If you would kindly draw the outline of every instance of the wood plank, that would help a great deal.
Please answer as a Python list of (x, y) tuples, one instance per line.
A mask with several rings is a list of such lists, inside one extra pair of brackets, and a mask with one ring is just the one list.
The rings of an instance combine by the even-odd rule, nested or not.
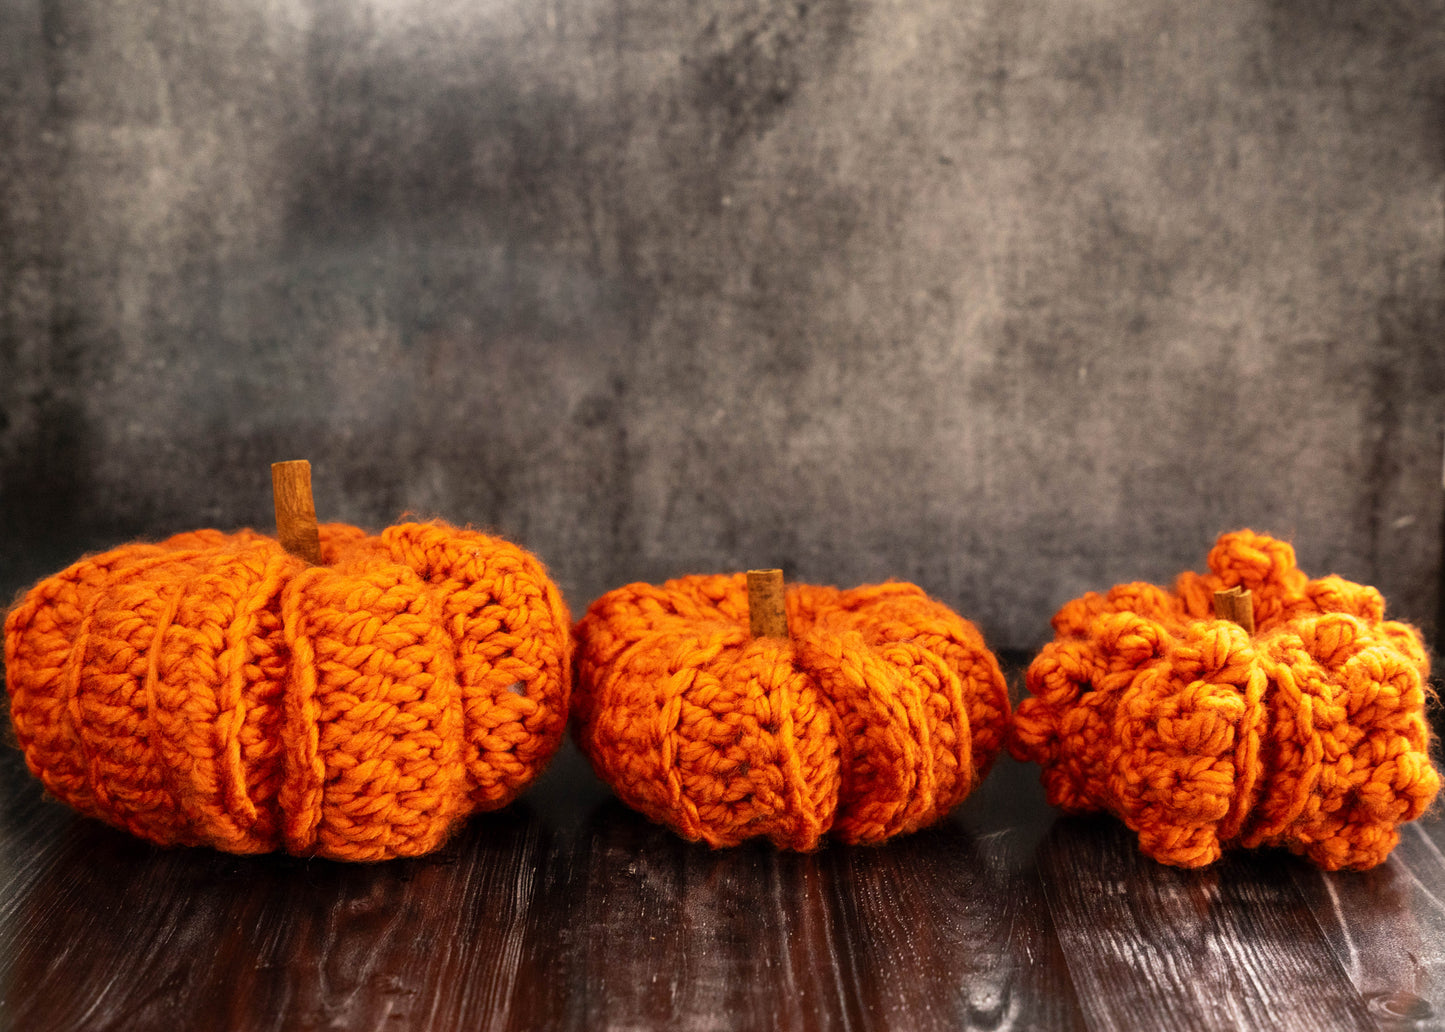
[(715, 851), (683, 840), (613, 801), (596, 812), (589, 841), (578, 950), (580, 991), (586, 994), (579, 1027), (590, 1030), (668, 1028), (681, 1032), (781, 1028), (802, 1030), (857, 1027), (856, 1017), (846, 1012), (835, 955), (838, 946), (829, 901), (834, 892), (826, 866), (814, 855), (783, 854), (762, 843)]
[[(262, 972), (271, 996), (279, 999), (278, 987), (293, 991), (285, 1006), (256, 1013), (243, 1009), (252, 992), (235, 992), (240, 1028), (275, 1021), (343, 1028), (465, 1028), (499, 1030), (509, 1028), (520, 983), (534, 980), (529, 966), (536, 958), (525, 941), (540, 879), (548, 866), (542, 826), (523, 808), (472, 819), (462, 835), (433, 856), (364, 866), (313, 862), (305, 865), (304, 877), (291, 876), (257, 895), (237, 924), (249, 930), (235, 946), (237, 962), (251, 962)], [(220, 957), (198, 981), (197, 1013), (208, 997), (235, 984), (227, 975), (237, 964)]]
[(47, 859), (40, 878), (14, 899), (15, 914), (5, 927), (5, 997), (7, 1017), (13, 1027), (42, 1030), (124, 1027), (144, 1016), (169, 1007), (197, 959), (195, 950), (214, 941), (216, 908), (206, 897), (188, 900), (204, 879), (190, 878), (164, 854), (94, 822), (75, 817), (66, 822), (61, 849)]
[[(36, 882), (42, 879), (56, 862), (58, 854), (64, 850), (66, 832), (75, 819), (73, 812), (54, 800), (45, 798), (38, 782), (30, 777), (18, 750), (0, 746), (0, 929), (10, 927), (16, 919), (19, 906)], [(4, 998), (0, 996), (0, 1016), (3, 1016)]]
[(1445, 1032), (1445, 821), (1437, 818), (1404, 826), (1399, 844), (1384, 864), (1365, 872), (1324, 872), (1302, 862), (1292, 866), (1294, 879), (1340, 963), (1382, 1029)]
[(1290, 876), (1291, 858), (1271, 852), (1234, 853), (1205, 870), (1185, 871), (1155, 863), (1138, 852), (1134, 838), (1119, 821), (1103, 817), (1060, 819), (1040, 848), (1040, 868), (1052, 915), (1088, 1025), (1095, 1030), (1171, 1029), (1180, 1032), (1249, 1029), (1314, 1032), (1376, 1028), (1360, 996), (1340, 966)]
[(430, 857), (363, 866), (283, 857), (233, 857), (203, 849), (159, 850), (87, 819), (70, 819), (63, 847), (22, 901), (16, 919), (4, 929), (6, 1001), (12, 1025), (28, 1029), (195, 1028), (507, 1028), (519, 981), (531, 980), (524, 937), (541, 861), (540, 825), (523, 811), (474, 820), (460, 838)]
[(583, 921), (585, 1028), (767, 1029), (1083, 1029), (1083, 1021), (1031, 862), (1037, 826), (1051, 822), (1030, 768), (1006, 764), (1010, 773), (953, 822), (881, 847), (830, 846), (813, 855), (783, 854), (761, 843), (721, 852), (687, 844), (613, 802), (596, 814)]
[(835, 867), (841, 923), (838, 948), (865, 1029), (1081, 1030), (1086, 1026), (1042, 892), (1033, 857), (1038, 828), (1052, 822), (1037, 784), (1036, 769), (1005, 760), (953, 820), (879, 848), (837, 848), (828, 855)]

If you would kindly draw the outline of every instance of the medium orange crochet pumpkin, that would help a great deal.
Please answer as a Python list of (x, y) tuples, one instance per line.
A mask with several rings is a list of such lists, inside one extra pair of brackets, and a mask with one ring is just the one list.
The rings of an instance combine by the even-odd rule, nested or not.
[[(1186, 867), (1206, 866), (1228, 847), (1283, 846), (1327, 869), (1367, 868), (1381, 863), (1398, 840), (1397, 825), (1420, 816), (1441, 784), (1428, 756), (1429, 732), (1425, 715), (1427, 656), (1415, 629), (1386, 619), (1379, 591), (1332, 576), (1312, 580), (1297, 568), (1290, 544), (1246, 530), (1222, 535), (1208, 557), (1209, 574), (1180, 574), (1173, 592), (1144, 583), (1118, 585), (1105, 594), (1090, 593), (1065, 605), (1053, 619), (1056, 636), (1028, 667), (1028, 697), (1017, 708), (1011, 749), (1018, 758), (1040, 762), (1050, 803), (1073, 812), (1108, 810), (1138, 833), (1141, 850), (1162, 862)], [(1214, 616), (1214, 593), (1237, 588), (1247, 589), (1253, 601), (1254, 632)]]
[(394, 525), (375, 538), (340, 523), (320, 527), (321, 565), (312, 567), (260, 533), (203, 530), (90, 556), (33, 587), (6, 619), (6, 675), (14, 728), (31, 770), (54, 795), (81, 811), (160, 844), (202, 844), (242, 854), (276, 850), (348, 860), (374, 860), (429, 851), (468, 813), (504, 806), (530, 782), (560, 743), (570, 690), (570, 621), (562, 599), (536, 558), (504, 540), (436, 523)]
[(787, 849), (813, 850), (827, 832), (846, 842), (872, 843), (925, 826), (943, 816), (976, 786), (1003, 745), (1009, 712), (1006, 686), (996, 661), (973, 626), (911, 584), (891, 583), (848, 590), (799, 585), (788, 588), (785, 607), (792, 638), (750, 637), (747, 583), (740, 574), (688, 576), (661, 585), (634, 584), (609, 592), (594, 602), (575, 630), (579, 641), (574, 733), (581, 749), (623, 801), (688, 838), (723, 847), (760, 835)]

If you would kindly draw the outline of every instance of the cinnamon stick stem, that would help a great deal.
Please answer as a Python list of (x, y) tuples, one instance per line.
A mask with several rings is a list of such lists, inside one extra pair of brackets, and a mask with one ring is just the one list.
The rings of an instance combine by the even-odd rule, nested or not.
[(1252, 593), (1248, 590), (1237, 586), (1232, 588), (1214, 593), (1213, 602), (1216, 617), (1234, 622), (1242, 627), (1251, 636), (1255, 630), (1252, 599)]
[(273, 495), (278, 539), (287, 552), (313, 565), (319, 565), (321, 561), (317, 520), (312, 493), (310, 465), (308, 460), (290, 460), (271, 464)]
[(778, 569), (747, 571), (747, 582), (750, 630), (753, 638), (767, 637), (787, 639), (789, 632), (786, 609), (783, 572)]

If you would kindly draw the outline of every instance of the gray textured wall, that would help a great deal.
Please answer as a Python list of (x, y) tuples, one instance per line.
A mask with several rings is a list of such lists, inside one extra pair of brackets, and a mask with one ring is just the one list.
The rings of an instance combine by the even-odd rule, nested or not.
[(1433, 625), (1440, 560), (1445, 228), (1445, 9), (1413, 0), (1332, 3), (1142, 0), (715, 0), (249, 0), (237, 3), (2, 0), (0, 16), (0, 579), (9, 590), (89, 549), (201, 525), (268, 524), (269, 461), (310, 456), (322, 515), (378, 527), (407, 509), (495, 528), (541, 553), (577, 610), (609, 586), (686, 571), (783, 564), (794, 578), (849, 584), (895, 576), (916, 580), (981, 624), (996, 646), (1034, 646), (1057, 605), (1086, 589), (1197, 565), (1218, 531), (1246, 524), (1292, 536), (1307, 568), (1376, 582), (1400, 615)]

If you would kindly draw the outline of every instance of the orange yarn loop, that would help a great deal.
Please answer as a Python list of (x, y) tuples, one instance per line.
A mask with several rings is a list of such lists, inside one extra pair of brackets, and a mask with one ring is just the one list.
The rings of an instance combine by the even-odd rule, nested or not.
[(796, 585), (785, 593), (791, 639), (750, 638), (745, 575), (686, 576), (660, 586), (633, 583), (596, 600), (576, 628), (579, 644), (575, 728), (578, 745), (623, 801), (687, 838), (722, 847), (763, 835), (784, 849), (813, 850), (828, 831), (847, 842), (873, 843), (925, 826), (946, 814), (976, 786), (1003, 745), (1008, 717), (1007, 689), (997, 663), (973, 626), (911, 584), (891, 583), (848, 590)]
[(84, 559), (33, 587), (6, 620), (6, 673), (13, 723), (29, 767), (51, 793), (78, 809), (159, 844), (202, 844), (237, 853), (274, 851), (365, 861), (423, 853), (439, 845), (459, 818), (507, 804), (533, 779), (561, 741), (570, 690), (570, 621), (561, 597), (536, 559), (510, 542), (431, 522), (396, 526), (374, 537), (340, 523), (320, 527), (323, 566), (309, 567), (260, 533), (199, 530), (156, 544), (132, 544)]
[[(1283, 846), (1328, 869), (1375, 867), (1398, 842), (1398, 824), (1417, 818), (1433, 800), (1441, 782), (1429, 759), (1425, 711), (1427, 656), (1414, 628), (1384, 619), (1384, 601), (1377, 590), (1333, 576), (1312, 580), (1297, 568), (1290, 544), (1245, 530), (1222, 535), (1208, 557), (1210, 574), (1180, 574), (1173, 593), (1146, 583), (1125, 584), (1069, 602), (1053, 619), (1056, 637), (1032, 662), (1026, 678), (1030, 694), (1017, 709), (1011, 748), (1016, 757), (1041, 763), (1049, 801), (1071, 812), (1110, 810), (1138, 833), (1141, 850), (1164, 863), (1197, 868), (1216, 860), (1224, 847)], [(1253, 592), (1256, 634), (1213, 617), (1212, 593), (1239, 585)]]

